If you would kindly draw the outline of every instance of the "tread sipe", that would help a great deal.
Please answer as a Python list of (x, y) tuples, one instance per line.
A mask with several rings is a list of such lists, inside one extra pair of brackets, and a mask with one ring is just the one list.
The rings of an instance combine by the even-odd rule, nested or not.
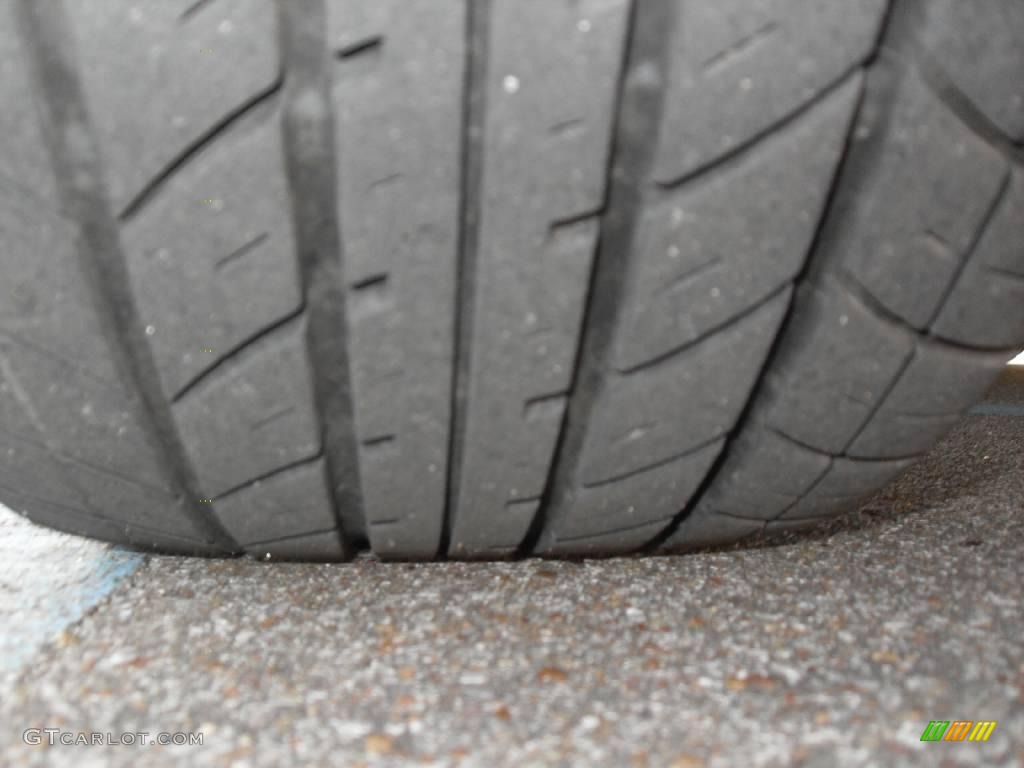
[(316, 560), (343, 560), (366, 548), (385, 558), (486, 558), (678, 551), (809, 525), (853, 507), (927, 451), (978, 398), (1024, 339), (1024, 4), (999, 0), (968, 9), (960, 0), (693, 0), (198, 0), (13, 1), (0, 6), (0, 366), (0, 502), (47, 526), (162, 552)]

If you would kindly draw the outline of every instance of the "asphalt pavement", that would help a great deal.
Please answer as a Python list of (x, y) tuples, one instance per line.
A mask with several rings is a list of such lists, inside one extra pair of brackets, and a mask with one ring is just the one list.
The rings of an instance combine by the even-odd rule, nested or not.
[[(0, 754), (1, 765), (374, 766), (644, 766), (1023, 765), (1024, 757), (1024, 368), (1013, 368), (949, 437), (908, 473), (859, 510), (806, 536), (673, 557), (503, 563), (385, 564), (368, 557), (349, 564), (310, 565), (152, 557), (39, 529), (8, 512), (0, 514)], [(931, 720), (997, 721), (988, 742), (921, 742)], [(142, 733), (193, 734), (203, 745), (140, 745)], [(54, 739), (135, 739), (135, 745), (47, 745), (49, 735), (28, 729), (53, 729)]]

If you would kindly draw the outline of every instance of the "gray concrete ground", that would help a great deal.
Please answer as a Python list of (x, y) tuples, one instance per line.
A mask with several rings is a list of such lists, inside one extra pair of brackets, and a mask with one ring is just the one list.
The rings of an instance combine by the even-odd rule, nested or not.
[[(909, 473), (857, 512), (801, 539), (676, 557), (574, 562), (388, 565), (367, 558), (348, 565), (308, 565), (147, 557), (131, 572), (133, 555), (62, 536), (7, 525), (0, 589), (7, 674), (0, 676), (0, 765), (397, 765), (527, 766), (1024, 765), (1024, 367), (1008, 372), (982, 408)], [(23, 743), (24, 729), (50, 727), (72, 732), (202, 732), (203, 746), (34, 746)], [(994, 720), (999, 723), (985, 744), (920, 742), (929, 720)], [(52, 547), (20, 546), (11, 536), (51, 536)], [(38, 617), (62, 603), (65, 623)]]

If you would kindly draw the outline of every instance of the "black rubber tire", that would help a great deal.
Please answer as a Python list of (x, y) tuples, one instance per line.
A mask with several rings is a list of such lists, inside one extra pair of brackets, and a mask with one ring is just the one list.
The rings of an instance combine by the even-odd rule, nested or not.
[(277, 0), (10, 0), (0, 8), (0, 422), (0, 500), (38, 523), (165, 552), (334, 560), (368, 547), (385, 558), (603, 554), (684, 549), (805, 526), (855, 506), (925, 451), (975, 402), (1024, 340), (1024, 2), (1017, 0), (813, 0)]

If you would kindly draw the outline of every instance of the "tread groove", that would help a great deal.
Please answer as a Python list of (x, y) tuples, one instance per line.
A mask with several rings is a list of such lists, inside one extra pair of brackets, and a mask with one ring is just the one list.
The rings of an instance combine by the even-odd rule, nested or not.
[(956, 270), (949, 280), (941, 297), (926, 324), (926, 328), (930, 329), (939, 317), (958, 284), (967, 267), (971, 262), (977, 248), (989, 226), (995, 217), (1010, 187), (1011, 174), (1008, 168), (1004, 173), (999, 188), (990, 203), (973, 235), (970, 243), (959, 260)]
[[(916, 328), (881, 303), (839, 259), (830, 258), (828, 244), (832, 220), (842, 214), (846, 200), (859, 193), (878, 160), (877, 146), (885, 138), (878, 138), (854, 151), (849, 137), (807, 263), (797, 283), (802, 286), (793, 307), (804, 301), (806, 290), (822, 290), (831, 282), (889, 330), (913, 341), (913, 345), (874, 402), (838, 457), (808, 446), (763, 422), (759, 425), (806, 449), (830, 458), (829, 469), (839, 460), (870, 463), (877, 459), (848, 455), (851, 447), (880, 411), (924, 344), (936, 344), (964, 354), (987, 354), (1002, 351), (947, 341), (931, 333), (930, 329), (956, 287), (1008, 189), (1010, 174), (1005, 171), (1001, 185), (946, 286), (936, 309), (923, 328)], [(891, 132), (901, 79), (916, 62), (906, 62), (906, 50), (914, 50), (914, 8), (905, 3), (898, 12), (890, 5), (888, 17), (882, 27), (882, 43), (876, 48), (889, 65), (871, 73), (852, 126), (857, 126), (861, 114), (870, 115), (875, 127), (863, 129), (866, 136), (886, 136)], [(669, 540), (689, 514), (700, 504), (722, 470), (735, 444), (732, 436), (705, 484), (673, 525), (648, 545), (653, 550)], [(946, 108), (983, 138), (992, 143), (984, 128), (963, 113), (962, 106), (939, 93), (939, 97)], [(794, 332), (791, 323), (792, 309), (764, 366), (766, 374), (775, 368), (780, 341)], [(772, 520), (781, 520), (829, 474), (827, 469), (804, 492)], [(737, 426), (737, 431), (751, 428), (752, 408), (760, 382)], [(951, 250), (947, 242), (930, 231), (923, 234), (939, 247)], [(884, 462), (904, 462), (920, 456), (880, 458)], [(926, 76), (926, 86), (935, 91), (934, 78), (929, 83)]]
[[(859, 187), (872, 163), (871, 147), (860, 146), (858, 156), (852, 152), (861, 115), (871, 109), (876, 127), (890, 125), (896, 101), (898, 73), (885, 77), (885, 71), (871, 73), (861, 91), (860, 97), (851, 119), (839, 164), (831, 182), (807, 259), (795, 282), (798, 289), (773, 344), (766, 357), (759, 379), (726, 442), (725, 448), (689, 503), (665, 530), (646, 545), (645, 551), (653, 551), (667, 542), (706, 496), (731, 454), (738, 434), (752, 425), (757, 396), (774, 367), (782, 343), (792, 331), (795, 310), (804, 298), (803, 293), (806, 288), (813, 289), (820, 284), (822, 272), (839, 282), (846, 289), (846, 281), (838, 280), (836, 273), (841, 270), (853, 280), (842, 266), (829, 263), (822, 254), (832, 220), (842, 206), (843, 197)], [(912, 24), (912, 15), (908, 6), (891, 2), (881, 27), (879, 40), (866, 61), (874, 60), (884, 53), (891, 59), (896, 59)], [(878, 302), (861, 289), (851, 296), (877, 315)], [(921, 336), (920, 332), (899, 320), (884, 316), (903, 332)], [(869, 420), (868, 416), (847, 445), (852, 444)], [(902, 374), (913, 355), (912, 351), (903, 362)], [(885, 400), (883, 395), (873, 408), (877, 411)], [(895, 385), (896, 376), (885, 394)]]
[(868, 411), (860, 425), (847, 440), (842, 451), (843, 456), (870, 425), (874, 418), (885, 404), (891, 394), (898, 385), (903, 376), (909, 368), (917, 354), (916, 344), (902, 361), (898, 369), (890, 379), (885, 387)]
[[(50, 451), (50, 447), (42, 442), (38, 442), (28, 437), (11, 431), (5, 428), (0, 428), (0, 434), (9, 439), (30, 445), (41, 450)], [(1, 369), (4, 363), (0, 362), (0, 367)]]
[(324, 452), (321, 450), (314, 455), (302, 458), (274, 468), (257, 476), (249, 478), (243, 482), (223, 491), (213, 498), (214, 502), (218, 501), (254, 485), (301, 467), (312, 465), (324, 458)]
[(214, 376), (223, 368), (229, 368), (238, 357), (247, 354), (251, 347), (273, 335), (278, 331), (299, 319), (306, 313), (306, 306), (302, 306), (257, 331), (241, 341), (208, 366), (199, 372), (171, 397), (171, 402), (175, 404), (181, 401), (192, 392)]
[(799, 106), (777, 120), (738, 144), (726, 152), (715, 156), (715, 158), (689, 171), (681, 177), (665, 181), (656, 181), (657, 187), (665, 191), (670, 191), (686, 185), (707, 173), (730, 167), (741, 161), (748, 152), (772, 136), (783, 133), (792, 125), (799, 122), (801, 118), (829, 99), (832, 95), (842, 89), (849, 79), (854, 78), (870, 59), (870, 56), (854, 63)]
[(344, 554), (351, 556), (355, 538), (365, 533), (358, 439), (356, 431), (348, 343), (347, 297), (337, 200), (337, 156), (334, 141), (334, 117), (330, 94), (331, 69), (326, 36), (326, 9), (324, 0), (301, 4), (278, 0), (277, 7), (281, 54), (286, 70), (281, 118), (283, 149), (292, 207), (298, 264), (307, 319), (305, 342), (312, 373), (314, 406), (319, 420), (330, 497)]
[(506, 502), (506, 508), (518, 505), (533, 504), (541, 501), (542, 497), (538, 495), (529, 497), (508, 499)]
[(397, 437), (395, 434), (386, 434), (365, 439), (361, 441), (361, 445), (365, 448), (381, 447), (382, 446), (391, 444), (395, 442)]
[[(27, 419), (37, 431), (45, 444), (46, 440), (46, 429), (28, 394), (20, 382), (6, 354), (0, 349), (0, 376), (10, 388), (15, 400)], [(51, 446), (47, 445), (47, 450), (52, 450)]]
[(723, 265), (725, 259), (721, 256), (715, 256), (715, 257), (701, 264), (691, 268), (678, 275), (661, 286), (656, 290), (655, 297), (659, 297), (665, 294), (679, 291), (693, 283), (696, 279), (704, 276), (709, 272)]
[(109, 389), (115, 389), (116, 385), (97, 374), (75, 360), (66, 357), (54, 351), (23, 338), (9, 330), (0, 330), (0, 341), (7, 339), (73, 370), (84, 377)]
[[(840, 181), (846, 172), (857, 124), (867, 97), (867, 85), (862, 85), (858, 100), (850, 116), (842, 149), (827, 192), (825, 202), (801, 270), (786, 287), (793, 289), (785, 315), (765, 357), (757, 378), (738, 417), (727, 434), (721, 451), (685, 506), (662, 531), (640, 549), (645, 552), (654, 552), (671, 538), (702, 501), (725, 465), (738, 438), (750, 424), (757, 396), (763, 388), (773, 364), (791, 325), (795, 309), (800, 301), (800, 287), (812, 278), (816, 262), (815, 257), (824, 236), (827, 223), (841, 187)], [(891, 21), (892, 4), (880, 27), (879, 41), (865, 60), (869, 62), (875, 58)], [(847, 73), (832, 88), (845, 80)], [(859, 63), (853, 71), (863, 66)]]
[(924, 454), (914, 454), (905, 456), (887, 457), (875, 457), (851, 455), (845, 452), (837, 454), (829, 453), (791, 436), (782, 430), (769, 424), (761, 424), (757, 425), (804, 450), (832, 459), (844, 459), (852, 462), (871, 463), (882, 463), (908, 461), (920, 458)]
[(893, 331), (914, 337), (919, 341), (926, 341), (966, 353), (977, 354), (1006, 352), (1009, 356), (1019, 351), (1017, 348), (987, 347), (972, 345), (933, 334), (928, 330), (921, 330), (911, 325), (884, 305), (851, 273), (843, 267), (836, 267), (828, 273), (828, 279), (834, 280), (848, 295), (873, 315), (875, 319), (886, 325)]
[(646, 473), (684, 458), (697, 453), (720, 441), (722, 437), (722, 433), (716, 433), (714, 436), (686, 450), (646, 464), (640, 467), (596, 481), (585, 482), (581, 484), (581, 488), (590, 489), (600, 487)]
[[(138, 534), (149, 534), (180, 542), (189, 547), (209, 547), (208, 542), (190, 538), (179, 534), (155, 528), (135, 522), (127, 523), (122, 520), (105, 517), (87, 509), (81, 509), (10, 489), (4, 489), (16, 496), (41, 503), (53, 509), (66, 511), (72, 514), (73, 518), (81, 518), (87, 521), (114, 526), (124, 531), (124, 538), (111, 543), (148, 549), (152, 549), (152, 544), (139, 539)], [(34, 512), (26, 513), (11, 510), (37, 525), (45, 526), (48, 524), (38, 522), (33, 518)], [(70, 525), (66, 532), (78, 533)]]
[(921, 46), (915, 46), (913, 64), (924, 82), (936, 97), (965, 125), (975, 134), (1015, 163), (1024, 163), (1024, 147), (1017, 144), (997, 127), (985, 113), (974, 104), (969, 97), (958, 88), (931, 54)]
[(183, 24), (209, 6), (213, 5), (218, 0), (196, 0), (183, 10), (179, 17), (179, 22)]
[(574, 494), (586, 432), (608, 368), (615, 329), (621, 308), (630, 263), (624, 258), (636, 236), (655, 159), (658, 134), (666, 96), (662, 83), (666, 82), (676, 17), (675, 4), (669, 0), (634, 0), (630, 7), (624, 49), (615, 101), (613, 139), (606, 172), (609, 185), (590, 281), (570, 393), (541, 502), (519, 550), (520, 554), (539, 554), (555, 543), (552, 525), (568, 507)]
[(472, 365), (471, 352), (472, 348), (478, 263), (484, 156), (484, 129), (487, 105), (486, 99), (487, 65), (489, 50), (489, 28), (492, 0), (469, 0), (466, 4), (466, 33), (467, 37), (461, 145), (462, 176), (460, 182), (461, 221), (457, 249), (455, 299), (455, 337), (451, 384), (450, 429), (445, 501), (441, 538), (438, 551), (440, 557), (446, 557), (450, 548), (454, 518), (458, 511), (460, 482), (468, 424), (467, 409)]
[(813, 492), (830, 474), (835, 464), (835, 458), (830, 457), (828, 464), (806, 489), (798, 495), (778, 513), (765, 522), (781, 519), (791, 510), (795, 508), (801, 501), (810, 496)]
[(1006, 279), (1018, 281), (1024, 281), (1024, 273), (1018, 272), (1008, 269), (996, 266), (988, 265), (981, 265), (982, 269), (993, 274), (998, 275)]
[[(57, 509), (65, 510), (74, 514), (78, 515), (98, 521), (117, 524), (117, 521), (97, 514), (91, 510), (78, 508), (34, 494), (4, 485), (0, 485), (0, 491), (9, 494), (9, 498), (18, 497), (22, 499), (42, 504)], [(7, 503), (13, 506), (13, 501)]]
[(218, 548), (234, 553), (240, 549), (225, 529), (199, 506), (198, 482), (186, 454), (168, 402), (163, 395), (157, 368), (138, 312), (115, 217), (111, 209), (94, 132), (88, 114), (74, 56), (74, 40), (62, 7), (56, 3), (41, 3), (23, 0), (18, 3), (18, 18), (29, 54), (30, 66), (40, 98), (40, 115), (53, 162), (58, 192), (69, 217), (79, 227), (78, 262), (113, 360), (124, 382), (139, 398), (137, 409), (145, 433), (166, 472), (168, 481), (182, 501), (182, 513)]
[(699, 66), (704, 75), (709, 75), (734, 59), (748, 53), (778, 31), (780, 25), (775, 21), (769, 21), (731, 45), (711, 56)]
[(215, 265), (215, 270), (219, 272), (224, 270), (230, 264), (243, 258), (251, 252), (259, 247), (269, 239), (269, 233), (264, 232), (244, 244), (230, 253), (218, 260)]
[(282, 90), (283, 76), (279, 75), (270, 85), (260, 91), (232, 110), (191, 143), (175, 158), (169, 163), (125, 204), (117, 218), (123, 223), (130, 220), (145, 207), (178, 172), (195, 158), (248, 118), (252, 117), (261, 112), (262, 107), (270, 107)]
[(602, 538), (606, 536), (623, 534), (669, 522), (671, 518), (661, 520), (653, 520), (637, 524), (610, 529), (600, 531), (596, 533), (589, 533), (577, 536), (561, 537), (558, 540), (563, 543), (577, 543), (592, 539)]
[(741, 323), (786, 292), (792, 287), (792, 281), (786, 281), (764, 297), (731, 316), (722, 322), (704, 331), (698, 336), (682, 344), (645, 361), (625, 368), (615, 368), (616, 372), (622, 375), (630, 375), (655, 366), (681, 354), (725, 330)]
[(243, 545), (248, 549), (260, 547), (268, 545), (276, 544), (310, 536), (320, 535), (329, 533), (336, 532), (337, 528), (327, 528), (309, 531), (305, 531), (298, 533), (271, 539), (249, 542), (247, 542)]
[(157, 494), (164, 496), (168, 494), (168, 490), (150, 485), (110, 469), (94, 464), (59, 451), (51, 451), (54, 459), (60, 462), (81, 468), (86, 471), (106, 476), (146, 492), (150, 495)]
[(365, 54), (375, 54), (380, 52), (384, 42), (384, 37), (381, 35), (376, 35), (335, 51), (335, 57), (340, 60), (348, 59)]
[(563, 389), (555, 392), (541, 394), (530, 398), (523, 403), (523, 419), (528, 421), (533, 419), (536, 414), (546, 412), (552, 408), (559, 408), (566, 398), (569, 393)]
[(251, 432), (255, 432), (292, 413), (296, 410), (295, 405), (291, 405), (273, 412), (265, 417), (254, 422), (250, 427)]
[(590, 221), (601, 215), (603, 211), (603, 206), (597, 208), (586, 210), (580, 213), (553, 220), (548, 225), (549, 238), (553, 238), (557, 236), (560, 231), (570, 229), (577, 225)]
[(351, 288), (354, 291), (362, 291), (371, 289), (376, 290), (383, 290), (390, 278), (389, 273), (384, 272), (377, 273), (352, 283)]

